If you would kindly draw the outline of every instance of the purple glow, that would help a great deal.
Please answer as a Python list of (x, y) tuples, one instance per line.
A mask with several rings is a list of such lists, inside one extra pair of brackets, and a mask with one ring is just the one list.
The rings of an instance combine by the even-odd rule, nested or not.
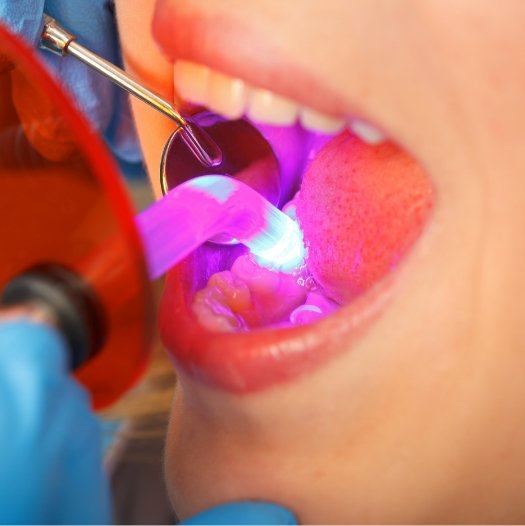
[(294, 126), (278, 126), (252, 122), (250, 123), (261, 133), (270, 145), (279, 164), (281, 189), (281, 197), (280, 204), (282, 205), (292, 198), (298, 189), (299, 182), (306, 168), (317, 153), (333, 136), (313, 132), (306, 130), (298, 123)]
[(167, 195), (137, 216), (136, 222), (142, 237), (151, 279), (156, 279), (208, 240), (219, 234), (228, 234), (247, 246), (260, 264), (278, 270), (289, 271), (301, 264), (305, 254), (301, 232), (296, 222), (271, 204), (257, 192), (240, 181), (219, 175), (208, 175), (189, 180), (171, 190)]

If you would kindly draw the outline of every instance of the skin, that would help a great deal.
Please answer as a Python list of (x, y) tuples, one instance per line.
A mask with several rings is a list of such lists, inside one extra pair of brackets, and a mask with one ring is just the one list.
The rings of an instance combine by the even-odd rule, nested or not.
[[(523, 137), (525, 78), (525, 4), (519, 0), (495, 3), (488, 0), (444, 1), (345, 0), (286, 2), (266, 0), (176, 0), (181, 9), (190, 12), (195, 4), (210, 13), (234, 13), (237, 20), (280, 42), (287, 59), (325, 82), (349, 108), (357, 107), (418, 159), (432, 178), (437, 194), (434, 216), (422, 238), (401, 269), (389, 307), (352, 348), (305, 378), (245, 398), (211, 390), (180, 375), (166, 447), (166, 472), (171, 498), (182, 518), (225, 500), (254, 497), (281, 502), (292, 508), (302, 522), (419, 522), (525, 522), (525, 352), (525, 334), (522, 317), (525, 310), (524, 236), (525, 156)], [(167, 96), (172, 96), (170, 65), (159, 52), (149, 31), (155, 0), (119, 0), (117, 4), (123, 47), (129, 65)], [(163, 118), (135, 103), (135, 114), (154, 188), (160, 151), (170, 128)]]

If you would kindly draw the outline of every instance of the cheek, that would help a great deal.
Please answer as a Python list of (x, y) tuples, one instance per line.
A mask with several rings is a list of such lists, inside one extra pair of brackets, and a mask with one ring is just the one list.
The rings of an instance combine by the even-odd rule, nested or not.
[[(169, 100), (174, 100), (173, 83), (173, 67), (160, 51), (153, 39), (151, 33), (151, 28), (156, 0), (116, 0), (119, 32), (126, 70), (149, 87)], [(155, 194), (160, 198), (161, 194), (159, 179), (159, 164), (164, 144), (175, 128), (174, 124), (164, 116), (142, 102), (130, 97), (135, 122), (146, 164)]]
[(297, 203), (297, 213), (309, 251), (308, 260), (309, 269), (328, 294), (338, 302), (348, 301), (366, 290), (392, 270), (419, 236), (432, 208), (433, 202), (433, 189), (429, 179), (418, 164), (406, 153), (391, 143), (371, 147), (346, 132), (331, 140), (319, 154), (305, 173)]

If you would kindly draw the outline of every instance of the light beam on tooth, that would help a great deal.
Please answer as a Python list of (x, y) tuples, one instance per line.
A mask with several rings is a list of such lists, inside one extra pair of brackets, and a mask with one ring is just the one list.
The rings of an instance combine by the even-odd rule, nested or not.
[(137, 217), (137, 226), (142, 235), (151, 279), (159, 277), (205, 242), (221, 234), (226, 234), (246, 245), (261, 264), (269, 268), (289, 272), (301, 264), (305, 255), (302, 234), (297, 223), (273, 205), (255, 190), (238, 180), (218, 175), (209, 175), (192, 179), (176, 187)]

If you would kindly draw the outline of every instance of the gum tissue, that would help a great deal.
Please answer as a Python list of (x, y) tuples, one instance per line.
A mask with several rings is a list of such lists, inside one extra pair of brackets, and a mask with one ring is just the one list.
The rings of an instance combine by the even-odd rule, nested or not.
[(328, 314), (337, 308), (337, 304), (325, 297), (305, 266), (291, 273), (278, 272), (259, 266), (248, 253), (239, 257), (229, 270), (216, 273), (211, 276), (206, 286), (195, 294), (192, 307), (200, 323), (208, 330), (226, 332), (234, 332), (269, 326), (280, 327), (310, 323)]

